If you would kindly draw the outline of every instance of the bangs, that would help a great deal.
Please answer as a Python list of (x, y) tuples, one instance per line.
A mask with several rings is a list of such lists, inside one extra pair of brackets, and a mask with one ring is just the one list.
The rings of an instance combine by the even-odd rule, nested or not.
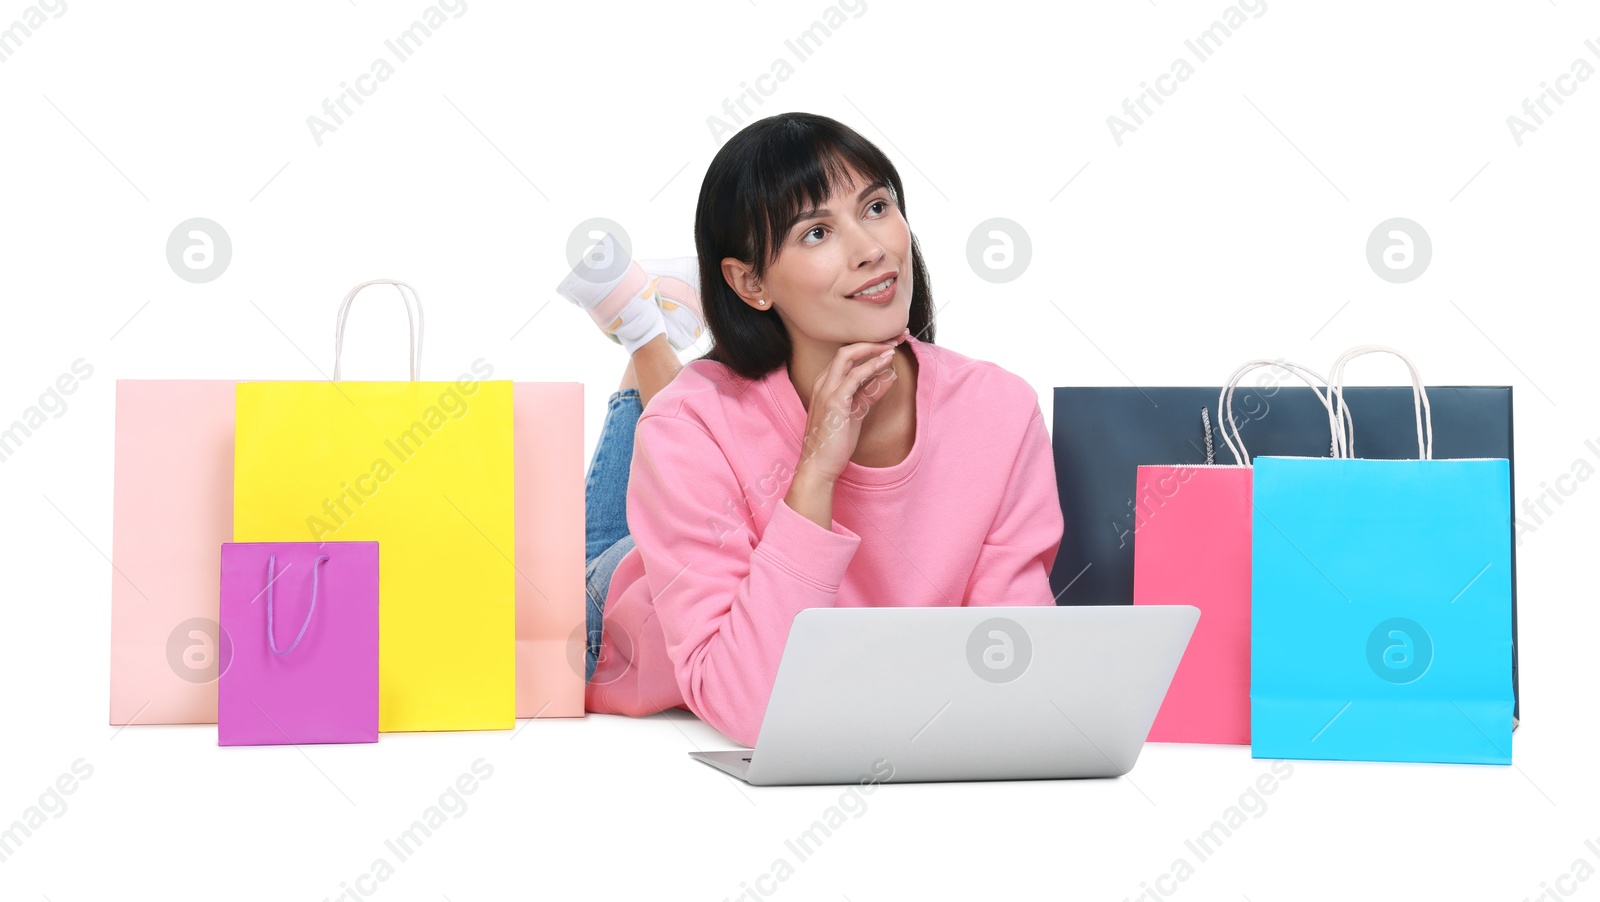
[(870, 143), (857, 146), (847, 139), (835, 141), (830, 136), (810, 131), (802, 141), (780, 142), (771, 148), (776, 159), (764, 161), (753, 171), (747, 219), (756, 229), (749, 244), (760, 252), (754, 255), (756, 275), (764, 275), (767, 266), (776, 259), (790, 230), (806, 211), (822, 208), (837, 190), (845, 187), (851, 180), (851, 168), (860, 176), (859, 189), (864, 190), (869, 186), (887, 188), (896, 205), (900, 207), (899, 188), (892, 164)]

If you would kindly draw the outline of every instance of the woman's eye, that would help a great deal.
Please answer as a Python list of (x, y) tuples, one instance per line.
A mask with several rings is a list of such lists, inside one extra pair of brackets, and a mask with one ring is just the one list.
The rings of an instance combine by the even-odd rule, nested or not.
[[(818, 232), (824, 231), (825, 227), (819, 225), (813, 227), (802, 234), (799, 240), (803, 243), (815, 243), (807, 241), (812, 235)], [(875, 207), (882, 207), (884, 208), (880, 215), (887, 212), (890, 205), (889, 200), (879, 199), (870, 204), (868, 209), (870, 210)]]

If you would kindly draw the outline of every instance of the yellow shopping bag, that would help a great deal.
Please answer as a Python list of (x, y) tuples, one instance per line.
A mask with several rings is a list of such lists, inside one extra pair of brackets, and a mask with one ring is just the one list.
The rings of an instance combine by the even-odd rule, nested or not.
[(377, 541), (380, 546), (380, 731), (509, 729), (515, 726), (515, 624), (513, 394), (511, 381), (416, 382), (420, 348), (420, 301), (405, 283), (375, 280), (399, 287), (409, 315), (416, 299), (410, 382), (341, 382), (337, 361), (350, 302), (365, 283), (350, 292), (339, 311), (334, 376), (329, 382), (244, 382), (237, 387), (234, 492), (234, 542), (287, 541)]

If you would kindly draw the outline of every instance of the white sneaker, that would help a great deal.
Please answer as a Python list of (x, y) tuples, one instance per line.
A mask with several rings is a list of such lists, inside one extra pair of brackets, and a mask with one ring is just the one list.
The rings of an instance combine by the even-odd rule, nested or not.
[(646, 290), (655, 292), (656, 301), (664, 316), (669, 343), (677, 350), (686, 350), (695, 346), (705, 331), (697, 257), (690, 256), (677, 258), (636, 260), (650, 280)]

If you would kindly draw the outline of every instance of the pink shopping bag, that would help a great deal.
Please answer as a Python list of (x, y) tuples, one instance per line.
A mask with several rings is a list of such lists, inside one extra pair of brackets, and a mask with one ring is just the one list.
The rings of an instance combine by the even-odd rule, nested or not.
[(1232, 414), (1232, 394), (1245, 374), (1262, 366), (1280, 366), (1308, 382), (1326, 408), (1330, 402), (1312, 380), (1322, 377), (1291, 362), (1255, 360), (1239, 368), (1222, 388), (1218, 405), (1224, 439), (1238, 464), (1176, 465), (1139, 465), (1136, 476), (1133, 604), (1193, 604), (1202, 613), (1147, 738), (1152, 741), (1246, 745), (1250, 743), (1252, 469)]
[(120, 380), (116, 381), (111, 600), (110, 724), (214, 723), (216, 719), (219, 665), (224, 650), (218, 623), (218, 547), (232, 538), (232, 500), (235, 382), (230, 380)]
[(1138, 525), (1134, 547), (1134, 604), (1193, 604), (1202, 613), (1148, 736), (1149, 741), (1249, 744), (1251, 472), (1244, 466), (1138, 466), (1136, 499), (1154, 499), (1143, 523)]
[(585, 595), (584, 580), (583, 387), (581, 383), (519, 383), (514, 383), (514, 437), (516, 605), (516, 717), (584, 717)]
[(378, 542), (230, 543), (221, 546), (220, 626), (233, 654), (218, 683), (218, 744), (223, 746), (371, 742), (378, 741), (379, 553)]

